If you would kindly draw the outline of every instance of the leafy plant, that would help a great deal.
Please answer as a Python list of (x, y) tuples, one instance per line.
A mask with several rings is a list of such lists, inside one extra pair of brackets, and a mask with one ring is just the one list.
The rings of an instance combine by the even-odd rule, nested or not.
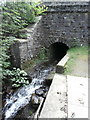
[(24, 70), (20, 70), (20, 68), (13, 68), (11, 71), (10, 66), (10, 58), (9, 51), (9, 47), (13, 42), (15, 39), (16, 38), (11, 37), (9, 38), (7, 38), (0, 41), (0, 70), (1, 76), (0, 74), (0, 79), (2, 79), (4, 83), (8, 81), (11, 81), (12, 82), (12, 86), (14, 87), (18, 87), (29, 84), (28, 77), (27, 79), (27, 74)]
[(36, 16), (41, 15), (45, 12), (47, 11), (48, 7), (45, 6), (43, 2), (32, 2), (32, 6), (34, 11), (35, 11), (35, 14)]
[(18, 87), (28, 85), (29, 83), (27, 76), (27, 74), (24, 70), (20, 70), (20, 68), (13, 68), (13, 70), (9, 71), (11, 70), (6, 70), (6, 74), (5, 75), (10, 79), (8, 80), (12, 81), (12, 86), (14, 87)]
[(8, 53), (8, 51), (10, 44), (15, 40), (13, 39), (15, 38), (12, 37), (8, 38), (0, 40), (0, 73), (2, 73), (0, 77), (2, 79), (4, 76), (3, 75), (5, 71), (5, 69), (8, 69), (10, 65), (10, 60), (9, 62), (10, 57)]

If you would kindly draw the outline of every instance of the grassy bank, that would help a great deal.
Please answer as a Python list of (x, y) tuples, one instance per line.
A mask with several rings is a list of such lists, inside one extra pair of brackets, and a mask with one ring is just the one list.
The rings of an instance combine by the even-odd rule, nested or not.
[(87, 46), (80, 46), (82, 47), (78, 47), (70, 48), (68, 51), (68, 55), (69, 53), (70, 58), (67, 63), (65, 67), (65, 71), (64, 74), (70, 74), (72, 72), (73, 68), (75, 65), (76, 60), (78, 59), (82, 59), (83, 60), (87, 59), (87, 58), (90, 53), (90, 45), (89, 47)]

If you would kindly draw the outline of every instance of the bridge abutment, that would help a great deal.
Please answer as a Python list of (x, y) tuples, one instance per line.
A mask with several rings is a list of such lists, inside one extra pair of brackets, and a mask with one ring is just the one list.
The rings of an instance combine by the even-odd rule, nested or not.
[[(19, 55), (20, 63), (21, 64), (26, 61), (31, 59), (37, 55), (41, 47), (45, 47), (45, 48), (49, 49), (50, 46), (55, 43), (58, 42), (65, 44), (70, 48), (71, 47), (86, 45), (88, 45), (89, 41), (88, 40), (88, 27), (89, 29), (88, 20), (88, 13), (90, 12), (89, 7), (89, 1), (85, 0), (86, 1), (64, 1), (64, 2), (59, 0), (57, 1), (54, 0), (48, 1), (45, 0), (46, 2), (43, 1), (48, 8), (48, 11), (40, 18), (38, 23), (31, 28), (28, 28), (33, 32), (29, 32), (30, 36), (27, 41), (21, 42), (23, 40), (19, 40), (20, 44), (19, 43), (18, 48), (21, 54)], [(17, 55), (15, 52), (13, 53), (15, 61), (19, 61), (17, 59)], [(14, 47), (12, 51), (13, 51), (19, 52), (16, 50), (18, 49)], [(26, 43), (26, 47), (25, 44), (25, 42)], [(16, 62), (16, 63), (14, 65), (18, 63)], [(25, 47), (23, 47), (24, 45)]]

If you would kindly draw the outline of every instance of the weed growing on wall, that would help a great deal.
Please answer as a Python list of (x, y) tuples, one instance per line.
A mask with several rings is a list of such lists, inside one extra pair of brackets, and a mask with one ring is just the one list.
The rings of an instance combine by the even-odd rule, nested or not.
[(38, 55), (38, 58), (39, 56), (40, 60), (43, 60), (47, 58), (46, 53), (45, 55), (46, 48), (44, 47), (42, 47)]
[(37, 56), (33, 58), (33, 59), (26, 62), (22, 64), (22, 68), (26, 71), (28, 71), (28, 69), (32, 68), (36, 65), (40, 63), (48, 60), (47, 49), (44, 47), (43, 46), (40, 50), (40, 51)]

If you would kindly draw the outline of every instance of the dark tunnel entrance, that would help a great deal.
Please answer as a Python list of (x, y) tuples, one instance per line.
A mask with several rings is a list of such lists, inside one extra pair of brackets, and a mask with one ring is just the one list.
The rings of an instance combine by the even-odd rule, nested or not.
[(50, 60), (59, 62), (62, 58), (66, 55), (67, 51), (69, 48), (66, 44), (59, 42), (57, 42), (51, 45), (49, 51), (50, 49), (50, 54), (49, 57), (50, 55)]

